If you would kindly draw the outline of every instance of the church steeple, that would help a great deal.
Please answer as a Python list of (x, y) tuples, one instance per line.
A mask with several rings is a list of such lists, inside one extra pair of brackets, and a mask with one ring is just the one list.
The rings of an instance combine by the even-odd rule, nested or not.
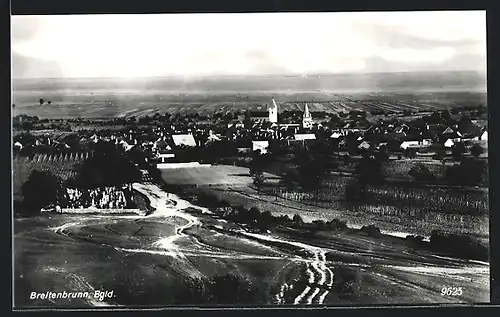
[(269, 107), (269, 121), (272, 123), (278, 123), (278, 107), (274, 99), (274, 98), (272, 99), (273, 105)]
[(309, 111), (307, 103), (306, 102), (305, 106), (302, 123), (304, 129), (305, 128), (312, 128), (313, 123), (312, 116)]
[(304, 115), (303, 113), (303, 118), (311, 118), (311, 115), (309, 111), (307, 103), (305, 105)]

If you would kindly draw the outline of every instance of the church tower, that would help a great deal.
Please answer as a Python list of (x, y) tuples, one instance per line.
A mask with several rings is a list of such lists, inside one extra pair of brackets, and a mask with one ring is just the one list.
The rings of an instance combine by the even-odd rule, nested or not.
[(309, 111), (307, 103), (306, 102), (302, 122), (302, 124), (303, 128), (307, 129), (312, 128), (313, 124), (312, 116), (311, 115)]
[(272, 99), (273, 105), (269, 107), (269, 121), (272, 123), (278, 123), (278, 107), (274, 99)]

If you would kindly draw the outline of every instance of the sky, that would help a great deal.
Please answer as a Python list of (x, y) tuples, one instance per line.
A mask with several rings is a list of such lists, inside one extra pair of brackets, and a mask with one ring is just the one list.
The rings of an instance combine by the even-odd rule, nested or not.
[(165, 77), (176, 76), (189, 77), (223, 75), (250, 75), (336, 73), (468, 70), (486, 71), (486, 11), (440, 11), (410, 12), (309, 13), (179, 14), (24, 16), (13, 16), (11, 32), (12, 46), (12, 73), (14, 78), (36, 78)]

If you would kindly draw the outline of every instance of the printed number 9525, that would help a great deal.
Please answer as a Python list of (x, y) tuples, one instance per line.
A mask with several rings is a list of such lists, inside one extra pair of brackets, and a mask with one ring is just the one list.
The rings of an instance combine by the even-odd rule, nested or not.
[(446, 296), (460, 296), (463, 294), (462, 287), (443, 287), (441, 290), (441, 295)]

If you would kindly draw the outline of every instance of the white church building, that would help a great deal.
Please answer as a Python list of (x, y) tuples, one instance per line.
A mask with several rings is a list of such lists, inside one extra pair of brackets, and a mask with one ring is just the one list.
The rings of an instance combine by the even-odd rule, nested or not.
[[(282, 127), (296, 126), (298, 124), (279, 124), (278, 116), (278, 112), (279, 108), (274, 99), (272, 99), (272, 106), (270, 106), (268, 110), (269, 116), (269, 122), (278, 125)], [(302, 121), (302, 127), (306, 129), (309, 129), (313, 127), (314, 122), (312, 118), (312, 116), (309, 110), (307, 103), (305, 105)]]

